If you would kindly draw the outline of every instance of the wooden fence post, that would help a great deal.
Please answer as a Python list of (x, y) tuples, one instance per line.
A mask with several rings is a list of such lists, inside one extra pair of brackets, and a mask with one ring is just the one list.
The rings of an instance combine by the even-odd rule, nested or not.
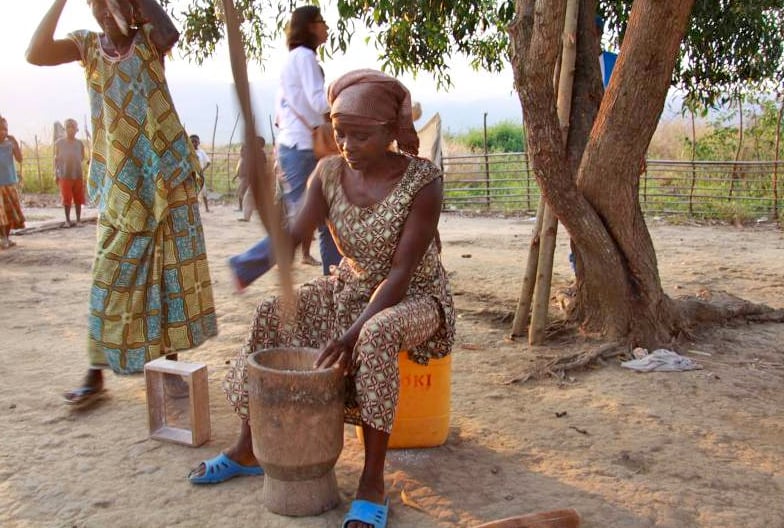
[[(231, 146), (232, 148), (233, 138), (239, 121), (240, 115), (239, 112), (235, 119), (234, 125), (229, 139), (229, 143), (227, 151), (226, 158), (227, 189), (230, 193), (231, 189), (232, 173), (230, 164)], [(242, 202), (242, 197), (238, 197), (240, 201), (240, 209), (242, 209), (241, 200)]]
[(486, 202), (486, 209), (490, 209), (491, 204), (490, 181), (490, 177), (489, 160), (488, 153), (487, 130), (487, 112), (484, 112), (483, 118), (484, 126), (483, 124), (484, 132), (483, 140), (484, 146), (485, 174)]
[(39, 145), (39, 141), (37, 135), (34, 136), (35, 144), (35, 153), (36, 159), (37, 173), (39, 181), (39, 192), (44, 192), (43, 181), (40, 160)]
[[(219, 113), (219, 108), (216, 104), (216, 112), (215, 116), (213, 129), (211, 143), (211, 152), (210, 159), (214, 161), (215, 151), (215, 138), (218, 119)], [(211, 163), (210, 168), (210, 175), (209, 186), (207, 186), (208, 190), (214, 190), (214, 169), (213, 167), (214, 163)], [(206, 187), (207, 183), (205, 180), (204, 184)]]

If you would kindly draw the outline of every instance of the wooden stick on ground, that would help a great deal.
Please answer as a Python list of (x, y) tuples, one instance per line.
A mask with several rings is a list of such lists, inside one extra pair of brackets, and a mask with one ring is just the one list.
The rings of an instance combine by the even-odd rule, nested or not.
[(578, 512), (573, 509), (563, 509), (550, 511), (534, 513), (488, 522), (474, 528), (579, 528), (580, 522), (580, 518)]

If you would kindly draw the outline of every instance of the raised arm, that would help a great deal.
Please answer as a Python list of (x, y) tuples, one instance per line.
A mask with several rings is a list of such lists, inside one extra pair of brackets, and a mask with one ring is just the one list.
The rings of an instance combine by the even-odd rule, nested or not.
[(343, 369), (347, 371), (354, 346), (365, 323), (377, 313), (400, 302), (405, 296), (412, 278), (430, 244), (436, 235), (443, 195), (443, 184), (441, 179), (437, 179), (421, 189), (414, 200), (392, 260), (391, 268), (387, 276), (378, 286), (372, 295), (368, 304), (349, 329), (336, 341), (329, 343), (317, 361), (316, 366), (329, 367), (337, 361), (342, 361)]
[(61, 158), (62, 151), (61, 150), (61, 140), (57, 140), (54, 145), (54, 173), (55, 181), (58, 181), (60, 176)]
[(151, 24), (153, 28), (150, 35), (152, 41), (161, 56), (168, 52), (175, 44), (179, 37), (179, 33), (168, 15), (161, 5), (155, 0), (131, 0), (131, 4), (138, 13), (138, 18), (141, 22)]
[(23, 159), (22, 151), (18, 142), (14, 136), (8, 135), (7, 138), (12, 144), (12, 150), (14, 159), (20, 164), (22, 163)]
[(56, 0), (44, 16), (32, 37), (26, 53), (27, 61), (32, 64), (41, 66), (61, 64), (76, 61), (81, 59), (80, 53), (76, 43), (69, 39), (54, 39), (54, 33), (65, 4), (67, 0)]

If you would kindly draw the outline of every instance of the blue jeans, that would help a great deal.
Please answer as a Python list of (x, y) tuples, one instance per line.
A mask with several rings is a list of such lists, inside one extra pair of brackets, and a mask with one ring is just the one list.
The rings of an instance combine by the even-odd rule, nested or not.
[[(284, 198), (287, 210), (296, 211), (301, 204), (309, 176), (315, 168), (317, 161), (311, 149), (303, 150), (279, 145), (277, 152), (279, 166), (284, 176)], [(246, 287), (268, 271), (275, 265), (275, 259), (272, 253), (272, 246), (270, 237), (266, 237), (241, 254), (229, 258), (229, 265), (242, 286)], [(329, 231), (324, 224), (318, 227), (320, 238), (319, 244), (324, 276), (328, 274), (331, 265), (337, 265), (342, 257), (339, 253)]]
[(277, 160), (284, 179), (284, 198), (287, 209), (294, 211), (300, 204), (306, 189), (308, 178), (317, 165), (317, 161), (311, 149), (305, 150), (300, 150), (282, 145), (278, 145), (277, 150)]

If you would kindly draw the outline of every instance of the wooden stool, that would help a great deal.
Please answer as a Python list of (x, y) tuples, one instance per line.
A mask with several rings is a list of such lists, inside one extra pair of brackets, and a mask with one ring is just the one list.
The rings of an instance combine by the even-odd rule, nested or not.
[(207, 366), (203, 364), (169, 360), (163, 357), (145, 364), (145, 375), (150, 434), (151, 438), (197, 447), (209, 441), (211, 430), (210, 422)]

